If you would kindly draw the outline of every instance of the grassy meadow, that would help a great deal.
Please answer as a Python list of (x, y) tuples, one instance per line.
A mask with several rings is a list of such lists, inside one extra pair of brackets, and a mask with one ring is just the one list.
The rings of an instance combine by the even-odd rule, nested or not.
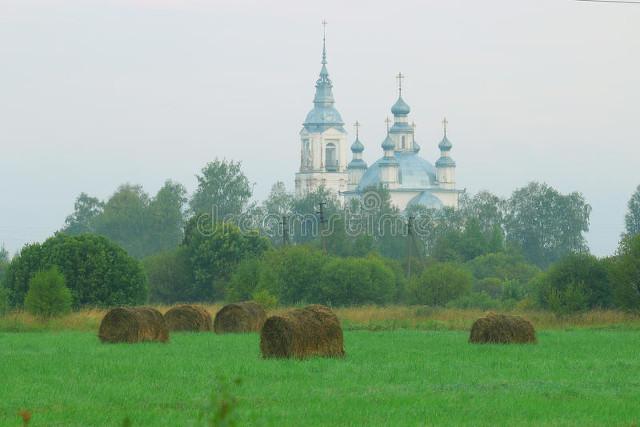
[(28, 410), (32, 416), (29, 426), (198, 426), (218, 384), (228, 384), (229, 392), (238, 399), (235, 409), (239, 425), (278, 426), (359, 425), (568, 425), (572, 426), (635, 425), (640, 421), (640, 334), (638, 317), (616, 312), (593, 312), (560, 320), (547, 313), (527, 313), (539, 329), (537, 345), (468, 345), (468, 326), (481, 312), (402, 307), (337, 309), (345, 328), (346, 359), (317, 359), (302, 361), (260, 359), (258, 334), (230, 335), (172, 333), (169, 344), (101, 344), (95, 334), (102, 311), (79, 312), (44, 324), (20, 312), (0, 319), (0, 426), (22, 426), (19, 411)]

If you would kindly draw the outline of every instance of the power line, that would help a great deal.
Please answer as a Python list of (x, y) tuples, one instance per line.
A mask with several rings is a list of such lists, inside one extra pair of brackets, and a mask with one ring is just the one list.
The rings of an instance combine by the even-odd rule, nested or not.
[(624, 0), (576, 0), (575, 1), (582, 2), (586, 2), (607, 3), (611, 3), (630, 4), (640, 4), (640, 1)]

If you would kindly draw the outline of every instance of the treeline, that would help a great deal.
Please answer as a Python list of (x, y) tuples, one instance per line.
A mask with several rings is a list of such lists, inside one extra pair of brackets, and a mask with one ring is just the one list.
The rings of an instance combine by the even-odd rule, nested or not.
[(407, 304), (488, 308), (542, 308), (564, 313), (593, 308), (640, 309), (640, 240), (640, 186), (631, 199), (625, 220), (626, 230), (616, 256), (604, 259), (589, 256), (584, 234), (589, 228), (590, 207), (580, 193), (562, 194), (545, 184), (531, 183), (504, 199), (487, 192), (462, 196), (459, 209), (428, 210), (418, 206), (401, 213), (391, 205), (387, 190), (371, 187), (363, 199), (343, 206), (322, 188), (299, 199), (278, 182), (263, 203), (252, 202), (251, 185), (237, 163), (217, 160), (206, 165), (197, 177), (198, 187), (189, 198), (183, 185), (169, 181), (152, 197), (139, 186), (123, 185), (105, 202), (81, 193), (62, 230), (44, 243), (27, 245), (9, 262), (7, 251), (0, 251), (0, 312), (10, 307), (23, 307), (37, 272), (49, 272), (47, 278), (62, 276), (73, 307), (137, 304), (257, 299), (267, 304), (323, 303), (328, 305)]
[[(362, 256), (374, 251), (384, 256), (399, 259), (409, 256), (432, 256), (441, 261), (467, 261), (483, 254), (508, 250), (522, 255), (529, 262), (544, 269), (567, 253), (588, 251), (584, 235), (589, 228), (590, 207), (580, 193), (562, 194), (546, 184), (532, 183), (515, 191), (507, 200), (487, 192), (461, 196), (460, 209), (431, 210), (416, 206), (403, 213), (391, 205), (388, 192), (381, 188), (370, 188), (363, 200), (341, 205), (332, 194), (321, 188), (301, 198), (294, 197), (281, 182), (275, 183), (267, 198), (261, 204), (252, 200), (252, 186), (237, 162), (217, 160), (206, 165), (196, 177), (199, 185), (190, 198), (182, 184), (167, 181), (153, 198), (139, 186), (124, 184), (108, 200), (102, 201), (83, 193), (78, 198), (61, 231), (73, 235), (88, 233), (102, 235), (119, 244), (130, 254), (139, 259), (176, 248), (185, 238), (185, 226), (191, 218), (198, 217), (213, 222), (227, 221), (239, 225), (244, 232), (255, 231), (269, 238), (276, 247), (288, 239), (289, 243), (320, 245), (323, 239), (318, 238), (323, 226), (318, 215), (321, 203), (324, 219), (331, 224), (323, 243), (329, 253), (340, 256)], [(418, 245), (406, 244), (409, 217), (414, 218), (413, 233)], [(638, 227), (630, 216), (629, 227)]]

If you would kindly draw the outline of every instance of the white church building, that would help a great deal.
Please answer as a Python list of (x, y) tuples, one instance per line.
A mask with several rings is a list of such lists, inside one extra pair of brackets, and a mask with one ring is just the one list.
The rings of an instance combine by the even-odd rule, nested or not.
[(335, 107), (333, 88), (326, 65), (326, 44), (323, 38), (322, 67), (316, 85), (313, 109), (308, 113), (300, 133), (301, 145), (300, 169), (295, 178), (296, 196), (302, 196), (322, 186), (333, 192), (343, 201), (362, 196), (368, 189), (382, 186), (389, 190), (392, 204), (402, 210), (410, 206), (419, 205), (434, 209), (449, 207), (457, 208), (459, 196), (462, 190), (456, 188), (455, 174), (456, 164), (450, 155), (452, 144), (447, 137), (447, 123), (444, 119), (444, 135), (438, 146), (440, 150), (440, 157), (434, 165), (419, 155), (420, 147), (415, 138), (415, 124), (409, 124), (408, 117), (411, 109), (402, 97), (402, 74), (398, 75), (398, 98), (391, 110), (394, 118), (393, 123), (387, 118), (387, 133), (382, 140), (382, 157), (370, 166), (361, 158), (365, 147), (359, 139), (358, 130), (359, 125), (356, 121), (356, 137), (350, 148), (353, 157), (348, 161), (348, 141), (343, 119)]

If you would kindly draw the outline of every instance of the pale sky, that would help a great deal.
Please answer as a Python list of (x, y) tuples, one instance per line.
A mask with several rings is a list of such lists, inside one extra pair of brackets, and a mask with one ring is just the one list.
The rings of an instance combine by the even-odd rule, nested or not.
[(533, 180), (546, 182), (564, 192), (581, 191), (593, 207), (589, 245), (596, 255), (612, 254), (618, 243), (628, 199), (640, 181), (640, 121), (637, 114), (640, 97), (640, 5), (586, 3), (569, 0), (312, 1), (184, 0), (0, 0), (0, 239), (12, 253), (28, 242), (42, 241), (62, 226), (80, 191), (105, 199), (123, 182), (141, 184), (153, 195), (167, 178), (182, 182), (191, 192), (195, 187), (195, 174), (214, 157), (240, 160), (255, 189), (256, 199), (264, 199), (274, 181), (282, 180), (291, 189), (300, 158), (298, 133), (312, 100), (321, 57), (322, 18), (327, 20), (328, 65), (338, 109), (349, 126), (359, 119), (365, 159), (371, 164), (382, 155), (380, 145), (385, 135), (384, 120), (396, 98), (396, 73), (406, 74), (403, 96), (411, 108), (422, 156), (435, 162), (443, 115), (448, 118), (459, 186), (473, 192), (485, 189), (503, 196)]

